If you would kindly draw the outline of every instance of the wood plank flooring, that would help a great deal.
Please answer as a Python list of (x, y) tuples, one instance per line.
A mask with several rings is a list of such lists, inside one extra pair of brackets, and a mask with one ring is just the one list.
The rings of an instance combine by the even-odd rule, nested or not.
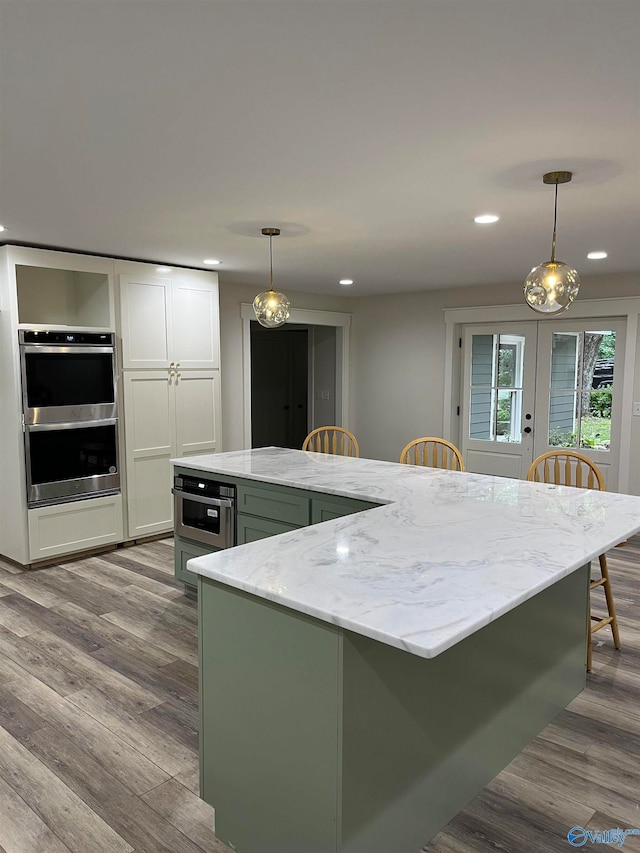
[[(0, 853), (232, 853), (214, 834), (214, 812), (198, 798), (197, 609), (173, 580), (173, 544), (169, 538), (28, 573), (0, 560)], [(640, 538), (608, 554), (623, 643), (622, 652), (615, 652), (608, 629), (599, 632), (586, 690), (423, 849), (427, 853), (506, 853), (570, 851), (567, 830), (578, 825), (590, 830), (640, 828)], [(629, 836), (621, 849), (640, 852), (640, 836)]]

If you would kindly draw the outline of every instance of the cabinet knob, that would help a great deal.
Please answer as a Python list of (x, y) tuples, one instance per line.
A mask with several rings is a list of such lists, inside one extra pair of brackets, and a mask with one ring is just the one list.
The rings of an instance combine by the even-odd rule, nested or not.
[(180, 362), (176, 362), (175, 364), (175, 368), (177, 369), (180, 368)]
[(176, 365), (174, 364), (176, 363), (172, 361), (169, 366), (169, 370), (172, 370)]

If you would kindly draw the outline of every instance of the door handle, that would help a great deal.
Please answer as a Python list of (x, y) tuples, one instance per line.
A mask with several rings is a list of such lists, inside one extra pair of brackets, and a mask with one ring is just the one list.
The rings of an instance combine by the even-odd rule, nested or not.
[(284, 405), (286, 406), (283, 406), (284, 411), (285, 410), (289, 410), (290, 406), (288, 405)]

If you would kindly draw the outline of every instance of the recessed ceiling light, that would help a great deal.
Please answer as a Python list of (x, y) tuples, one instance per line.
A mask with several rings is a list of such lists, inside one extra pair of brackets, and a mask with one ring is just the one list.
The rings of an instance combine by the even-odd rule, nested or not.
[(475, 217), (474, 222), (478, 224), (490, 224), (494, 223), (498, 221), (500, 217), (496, 215), (492, 214), (484, 214)]
[(603, 251), (592, 251), (587, 254), (587, 258), (593, 260), (597, 260), (606, 258), (608, 256), (607, 252)]
[(339, 281), (340, 286), (341, 285), (347, 286), (353, 284), (353, 280), (349, 279), (343, 279)]
[(205, 258), (203, 261), (204, 264), (209, 265), (217, 265), (221, 264), (221, 261), (217, 259), (211, 258)]
[(0, 226), (0, 232), (3, 232), (8, 230), (5, 226), (1, 225)]
[(160, 266), (156, 268), (156, 272), (161, 273), (167, 273), (171, 271), (171, 268), (164, 266)]

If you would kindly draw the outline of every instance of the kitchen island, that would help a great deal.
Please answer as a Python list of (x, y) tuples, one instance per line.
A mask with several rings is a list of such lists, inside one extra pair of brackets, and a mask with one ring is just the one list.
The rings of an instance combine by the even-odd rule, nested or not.
[[(640, 528), (640, 498), (366, 460), (268, 448), (173, 461), (182, 468), (260, 490), (268, 514), (269, 495), (307, 509), (307, 520), (288, 532), (189, 561), (189, 569), (198, 575), (201, 700), (201, 796), (215, 807), (217, 836), (244, 853), (414, 853), (526, 745), (584, 686), (589, 561)], [(315, 501), (341, 504), (352, 514), (313, 524)], [(375, 507), (355, 513), (351, 500)]]

